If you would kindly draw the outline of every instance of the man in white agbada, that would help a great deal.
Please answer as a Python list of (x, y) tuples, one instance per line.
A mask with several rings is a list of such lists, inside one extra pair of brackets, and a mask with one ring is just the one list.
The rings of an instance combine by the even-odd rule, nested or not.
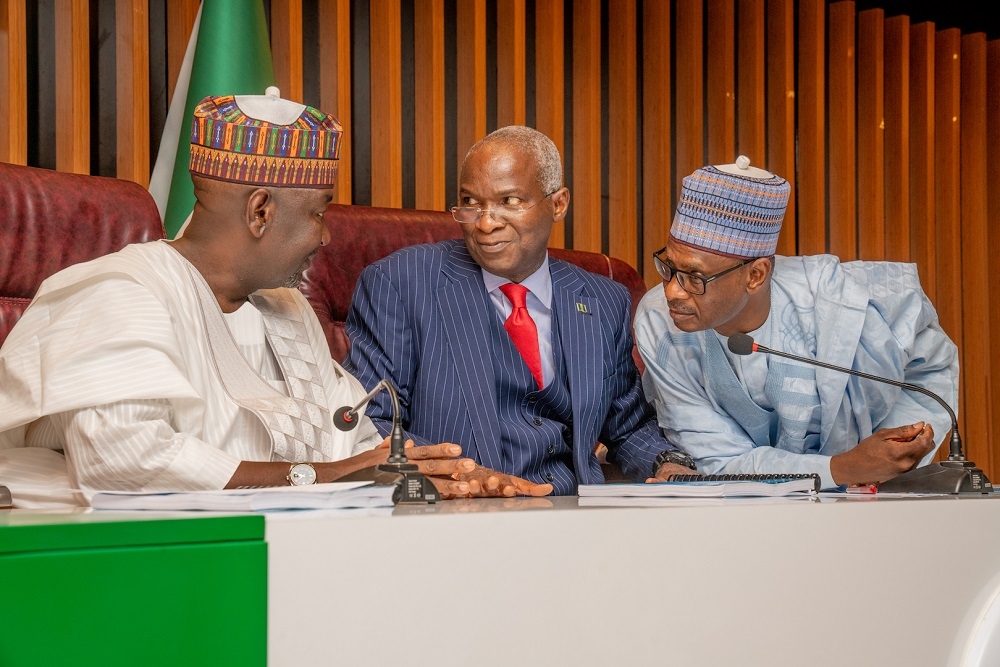
[[(356, 403), (365, 393), (358, 382), (331, 359), (324, 334), (309, 304), (294, 286), (330, 233), (321, 220), (334, 192), (341, 128), (331, 115), (279, 98), (275, 88), (266, 96), (208, 97), (195, 109), (190, 167), (198, 201), (182, 238), (128, 246), (119, 252), (63, 270), (44, 282), (32, 303), (0, 349), (0, 480), (10, 488), (17, 508), (85, 505), (100, 490), (146, 491), (195, 490), (326, 482), (385, 460), (389, 452), (368, 417), (346, 434), (332, 426), (331, 409)], [(447, 476), (475, 468), (455, 444), (408, 449), (408, 456), (430, 474), (444, 497), (469, 494), (469, 484)]]
[(771, 355), (736, 356), (727, 349), (727, 337), (741, 331), (766, 347), (918, 385), (938, 394), (957, 412), (958, 376), (957, 349), (940, 327), (934, 308), (920, 287), (915, 265), (886, 262), (845, 262), (831, 255), (784, 257), (774, 255), (790, 187), (784, 179), (751, 166), (743, 156), (736, 165), (706, 166), (685, 178), (667, 246), (653, 255), (664, 284), (649, 291), (639, 304), (634, 323), (638, 349), (646, 367), (643, 385), (667, 437), (690, 454), (701, 473), (819, 473), (823, 487), (880, 482), (929, 461), (952, 426), (948, 414), (928, 396)]

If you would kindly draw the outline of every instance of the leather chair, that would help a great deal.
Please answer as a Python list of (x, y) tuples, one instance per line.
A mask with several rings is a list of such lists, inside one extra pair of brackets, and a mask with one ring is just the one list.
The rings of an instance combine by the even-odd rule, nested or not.
[[(116, 251), (129, 244), (163, 238), (164, 232), (158, 211), (149, 193), (138, 184), (114, 178), (69, 174), (44, 169), (0, 163), (0, 308), (0, 346), (29, 304), (43, 280), (65, 267)], [(0, 484), (0, 509), (9, 509), (13, 503), (9, 490)]]
[(0, 307), (0, 345), (24, 311), (43, 280), (65, 267), (116, 251), (129, 244), (163, 238), (164, 232), (158, 211), (149, 193), (138, 184), (115, 178), (70, 174), (44, 169), (0, 163)]
[[(344, 326), (352, 295), (360, 272), (368, 265), (405, 246), (462, 237), (461, 229), (449, 212), (330, 204), (324, 218), (331, 231), (332, 242), (322, 249), (304, 275), (301, 289), (314, 308), (326, 333), (334, 358), (341, 362), (348, 353), (349, 343)], [(632, 313), (647, 287), (635, 269), (623, 261), (598, 253), (574, 250), (548, 249), (551, 257), (570, 262), (590, 271), (616, 280), (628, 288), (632, 301)], [(638, 366), (642, 368), (637, 354), (632, 354)]]

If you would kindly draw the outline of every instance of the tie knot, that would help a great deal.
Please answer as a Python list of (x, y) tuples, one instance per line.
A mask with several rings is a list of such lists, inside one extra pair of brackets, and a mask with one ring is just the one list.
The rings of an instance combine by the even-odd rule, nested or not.
[(512, 283), (503, 284), (499, 288), (511, 302), (514, 308), (526, 308), (526, 295), (528, 292), (527, 288), (520, 284)]

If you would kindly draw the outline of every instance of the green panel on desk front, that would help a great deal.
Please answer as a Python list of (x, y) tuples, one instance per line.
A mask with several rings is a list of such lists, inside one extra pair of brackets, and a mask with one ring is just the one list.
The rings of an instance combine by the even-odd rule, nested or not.
[(0, 554), (61, 549), (236, 541), (241, 540), (264, 540), (264, 517), (260, 515), (208, 516), (188, 515), (167, 517), (153, 513), (132, 512), (128, 513), (108, 512), (64, 513), (0, 512)]
[(0, 555), (0, 583), (4, 619), (0, 623), (0, 664), (4, 667), (38, 667), (70, 665), (80, 667), (262, 665), (266, 664), (267, 602), (267, 543), (255, 541), (81, 549)]

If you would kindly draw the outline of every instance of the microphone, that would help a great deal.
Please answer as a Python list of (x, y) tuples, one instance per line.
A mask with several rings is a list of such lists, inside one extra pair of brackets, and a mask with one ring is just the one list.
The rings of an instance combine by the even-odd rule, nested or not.
[(404, 432), (401, 423), (401, 413), (397, 391), (389, 379), (382, 379), (356, 406), (343, 406), (335, 411), (333, 417), (334, 424), (340, 431), (349, 431), (356, 427), (359, 421), (359, 410), (381, 391), (385, 390), (389, 392), (392, 406), (392, 428), (390, 436), (390, 454), (385, 463), (362, 469), (341, 477), (338, 481), (370, 481), (380, 485), (395, 484), (396, 488), (393, 494), (394, 504), (417, 504), (434, 503), (441, 498), (434, 484), (421, 473), (416, 465), (408, 462), (405, 452)]
[(743, 356), (758, 352), (774, 355), (884, 383), (929, 396), (945, 409), (952, 422), (949, 455), (947, 461), (930, 464), (900, 474), (878, 485), (879, 491), (962, 494), (992, 494), (993, 487), (983, 471), (964, 457), (957, 417), (952, 409), (941, 397), (921, 386), (877, 376), (776, 350), (757, 344), (752, 337), (744, 333), (736, 333), (728, 338), (728, 348), (732, 353)]

